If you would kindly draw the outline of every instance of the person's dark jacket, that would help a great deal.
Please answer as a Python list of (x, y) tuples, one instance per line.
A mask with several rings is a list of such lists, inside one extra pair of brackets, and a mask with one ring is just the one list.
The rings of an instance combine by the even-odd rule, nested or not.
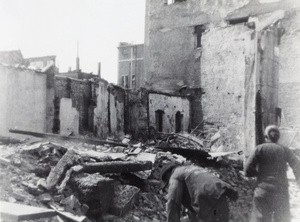
[(293, 170), (295, 176), (298, 181), (300, 178), (300, 162), (290, 149), (276, 143), (268, 142), (257, 146), (254, 152), (249, 157), (245, 166), (245, 175), (248, 177), (257, 177), (257, 185), (258, 187), (271, 192), (285, 190), (288, 188), (287, 171), (287, 162)]
[(180, 222), (181, 203), (191, 212), (198, 215), (199, 218), (205, 218), (206, 214), (211, 211), (217, 202), (221, 195), (226, 194), (236, 201), (237, 197), (237, 192), (232, 189), (230, 185), (226, 183), (213, 174), (209, 173), (204, 169), (200, 167), (196, 166), (180, 166), (175, 169), (171, 177), (170, 177), (168, 193), (167, 211), (168, 221), (173, 222)]

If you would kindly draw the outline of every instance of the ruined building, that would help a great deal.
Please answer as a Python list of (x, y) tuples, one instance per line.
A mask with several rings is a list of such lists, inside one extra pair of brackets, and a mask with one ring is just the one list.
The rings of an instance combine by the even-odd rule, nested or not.
[[(262, 140), (262, 129), (269, 124), (276, 124), (296, 128), (300, 123), (300, 79), (298, 75), (300, 46), (298, 33), (300, 29), (299, 10), (299, 3), (291, 0), (272, 1), (268, 0), (180, 0), (146, 0), (145, 45), (119, 44), (119, 85), (114, 85), (101, 78), (100, 72), (96, 75), (82, 72), (78, 66), (76, 70), (65, 73), (57, 73), (50, 62), (23, 59), (19, 51), (9, 55), (2, 55), (0, 69), (0, 106), (3, 110), (0, 114), (1, 125), (0, 134), (5, 135), (9, 129), (15, 129), (72, 135), (82, 135), (91, 134), (99, 138), (113, 137), (120, 138), (126, 134), (130, 134), (139, 139), (146, 139), (154, 132), (163, 132), (168, 133), (186, 131), (195, 133), (202, 131), (214, 135), (217, 131), (222, 139), (219, 151), (245, 150), (246, 154), (258, 143)], [(32, 70), (33, 65), (44, 65)], [(8, 66), (6, 60), (12, 61)]]
[(262, 129), (269, 124), (279, 124), (294, 127), (299, 126), (300, 100), (300, 80), (298, 72), (300, 62), (299, 27), (299, 5), (298, 1), (229, 0), (188, 0), (178, 1), (146, 0), (146, 12), (144, 54), (144, 75), (139, 83), (143, 87), (153, 90), (166, 92), (172, 94), (189, 91), (189, 95), (194, 97), (190, 101), (191, 116), (189, 121), (191, 130), (203, 121), (203, 128), (219, 128), (224, 138), (225, 149), (238, 149), (243, 148), (247, 151), (253, 148), (257, 142), (262, 141)]

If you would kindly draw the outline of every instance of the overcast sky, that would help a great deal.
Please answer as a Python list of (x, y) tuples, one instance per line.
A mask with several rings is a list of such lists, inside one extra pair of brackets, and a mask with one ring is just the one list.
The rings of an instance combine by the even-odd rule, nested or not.
[(76, 68), (77, 47), (77, 40), (79, 43), (80, 68), (84, 72), (97, 74), (97, 63), (100, 62), (102, 67), (101, 71), (102, 77), (112, 83), (116, 83), (117, 79), (117, 49), (119, 42), (140, 43), (144, 43), (145, 0), (12, 0), (0, 0), (0, 27), (1, 31), (0, 40), (0, 51), (16, 50), (20, 49), (24, 58), (54, 55), (56, 55), (56, 64), (59, 68), (60, 72), (64, 72), (68, 71), (69, 67)]

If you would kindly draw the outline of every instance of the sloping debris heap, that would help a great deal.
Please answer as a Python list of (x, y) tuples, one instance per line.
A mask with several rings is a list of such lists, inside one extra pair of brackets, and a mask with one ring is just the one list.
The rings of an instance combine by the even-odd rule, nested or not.
[(218, 176), (236, 188), (239, 192), (239, 198), (237, 202), (230, 202), (231, 214), (231, 221), (248, 221), (251, 207), (254, 181), (244, 178), (241, 172), (242, 166), (241, 157), (231, 159), (226, 156), (215, 158), (208, 154), (198, 141), (193, 141), (199, 148), (191, 148), (191, 137), (188, 143), (183, 142), (181, 137), (181, 142), (171, 146), (161, 145), (164, 140), (133, 144), (128, 138), (122, 144), (127, 143), (127, 146), (107, 145), (99, 145), (59, 141), (52, 142), (46, 141), (32, 142), (5, 141), (1, 146), (0, 170), (1, 201), (45, 208), (54, 209), (57, 213), (56, 217), (39, 219), (42, 221), (56, 222), (67, 221), (90, 221), (94, 222), (105, 221), (119, 222), (128, 221), (147, 221), (151, 222), (166, 221), (165, 203), (167, 194), (160, 189), (159, 172), (164, 165), (171, 162), (181, 165), (195, 164), (203, 166), (210, 172)]

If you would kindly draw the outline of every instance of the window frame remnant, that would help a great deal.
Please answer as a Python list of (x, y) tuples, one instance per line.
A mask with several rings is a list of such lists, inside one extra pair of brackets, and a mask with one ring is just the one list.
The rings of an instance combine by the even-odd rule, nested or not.
[(186, 2), (186, 0), (164, 0), (164, 4), (166, 5), (170, 5), (176, 3)]
[(196, 48), (200, 48), (202, 47), (202, 43), (201, 41), (203, 32), (205, 31), (205, 26), (203, 25), (198, 25), (194, 27), (194, 31), (196, 43)]
[(230, 25), (234, 25), (246, 23), (249, 21), (249, 17), (240, 17), (242, 18), (237, 18), (228, 20), (228, 24)]

